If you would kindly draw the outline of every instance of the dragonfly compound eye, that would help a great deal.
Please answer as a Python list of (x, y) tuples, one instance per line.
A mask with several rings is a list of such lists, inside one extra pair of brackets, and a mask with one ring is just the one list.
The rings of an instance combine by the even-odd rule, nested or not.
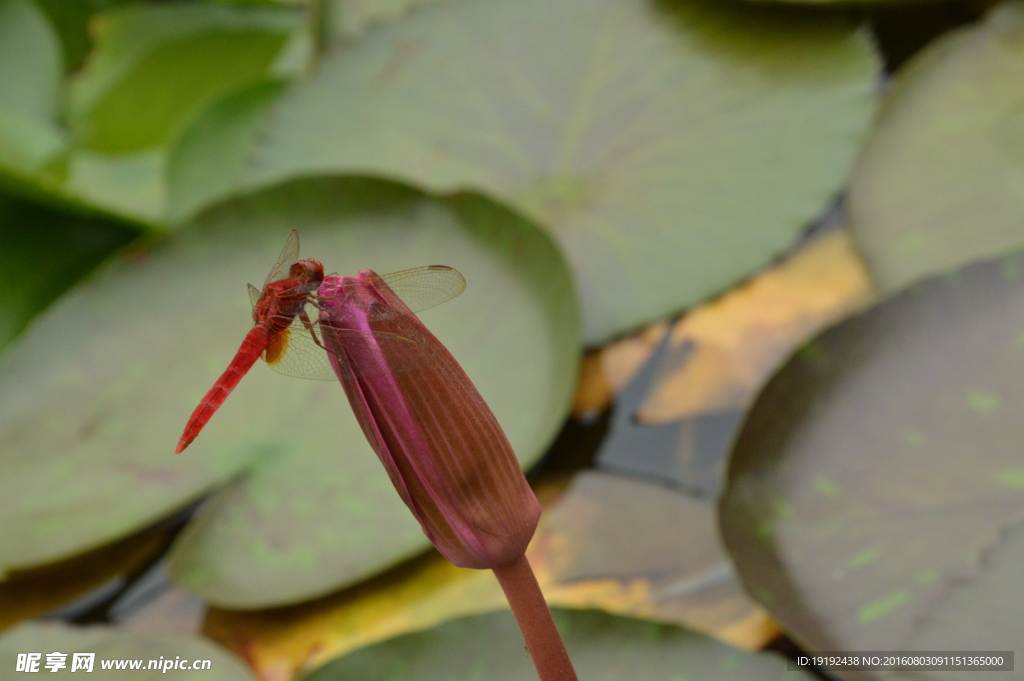
[(309, 280), (320, 282), (324, 276), (323, 265), (318, 261), (311, 259), (297, 261), (290, 266), (289, 276), (294, 279)]

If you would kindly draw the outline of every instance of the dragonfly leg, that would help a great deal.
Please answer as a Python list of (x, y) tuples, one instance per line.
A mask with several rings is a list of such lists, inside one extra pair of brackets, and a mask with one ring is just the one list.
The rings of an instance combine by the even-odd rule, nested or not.
[(298, 316), (307, 330), (311, 335), (316, 345), (322, 349), (326, 350), (325, 346), (322, 343), (317, 336), (314, 326), (311, 321), (305, 310), (298, 312)]

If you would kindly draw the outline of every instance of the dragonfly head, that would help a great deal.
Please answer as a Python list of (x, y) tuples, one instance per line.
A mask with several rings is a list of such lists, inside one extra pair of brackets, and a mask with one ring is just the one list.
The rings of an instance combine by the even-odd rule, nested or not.
[(318, 283), (322, 281), (324, 277), (324, 269), (322, 264), (318, 261), (311, 259), (297, 261), (291, 265), (289, 273), (290, 278), (310, 283)]

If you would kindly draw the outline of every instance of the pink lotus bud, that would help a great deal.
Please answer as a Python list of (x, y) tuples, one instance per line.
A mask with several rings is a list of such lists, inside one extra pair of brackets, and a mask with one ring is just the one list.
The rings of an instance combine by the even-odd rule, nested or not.
[(541, 509), (498, 422), (458, 362), (377, 274), (365, 269), (356, 277), (327, 277), (319, 288), (321, 329), (329, 357), (361, 427), (398, 492), (437, 549), (456, 566), (484, 569), (506, 565), (523, 555), (537, 525)]

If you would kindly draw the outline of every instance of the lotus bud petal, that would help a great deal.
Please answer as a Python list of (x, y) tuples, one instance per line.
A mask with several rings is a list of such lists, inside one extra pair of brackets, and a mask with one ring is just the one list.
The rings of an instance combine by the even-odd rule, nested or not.
[(397, 491), (436, 548), (456, 566), (483, 569), (506, 565), (523, 555), (537, 525), (541, 509), (496, 418), (457, 361), (377, 274), (365, 269), (356, 277), (327, 277), (319, 289), (321, 330), (329, 357), (359, 423)]

